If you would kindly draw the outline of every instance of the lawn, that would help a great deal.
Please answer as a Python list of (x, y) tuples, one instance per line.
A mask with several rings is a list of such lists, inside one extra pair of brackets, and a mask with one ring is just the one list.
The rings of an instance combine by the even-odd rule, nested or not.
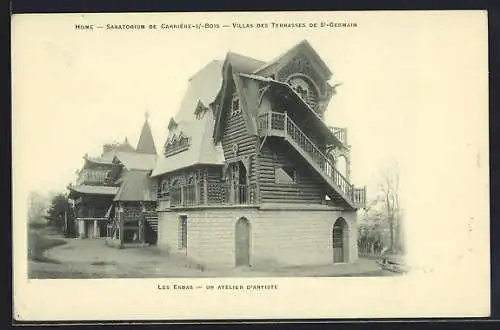
[(44, 262), (50, 262), (57, 263), (57, 261), (47, 258), (44, 254), (45, 251), (56, 246), (66, 244), (66, 240), (58, 237), (60, 236), (55, 229), (48, 227), (43, 227), (41, 228), (30, 228), (28, 235), (28, 259), (33, 261)]

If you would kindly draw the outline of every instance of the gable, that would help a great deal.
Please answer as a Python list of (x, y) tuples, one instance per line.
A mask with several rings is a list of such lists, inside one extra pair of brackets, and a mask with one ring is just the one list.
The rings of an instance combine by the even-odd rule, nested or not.
[[(242, 92), (242, 87), (238, 87), (238, 83), (240, 86), (239, 73), (250, 73), (265, 63), (261, 61), (241, 55), (229, 52), (226, 56), (222, 69), (222, 74), (223, 80), (221, 88), (214, 101), (210, 106), (214, 109), (215, 115), (215, 123), (213, 136), (214, 138), (214, 143), (219, 143), (222, 137), (221, 135), (224, 128), (224, 122), (222, 118), (230, 105), (233, 93), (237, 93), (240, 99), (246, 98), (245, 93), (247, 92)], [(250, 118), (246, 118), (247, 125), (250, 125)], [(245, 106), (243, 106), (243, 111), (245, 110)]]
[(299, 95), (320, 118), (323, 118), (326, 110), (331, 98), (335, 93), (335, 88), (331, 86), (328, 82), (332, 75), (332, 73), (328, 67), (317, 53), (306, 40), (304, 40), (286, 52), (253, 72), (255, 75), (288, 84)]
[(156, 155), (156, 148), (151, 130), (150, 126), (147, 120), (146, 119), (143, 126), (141, 131), (139, 140), (137, 145), (136, 152), (141, 153), (148, 154), (152, 154)]

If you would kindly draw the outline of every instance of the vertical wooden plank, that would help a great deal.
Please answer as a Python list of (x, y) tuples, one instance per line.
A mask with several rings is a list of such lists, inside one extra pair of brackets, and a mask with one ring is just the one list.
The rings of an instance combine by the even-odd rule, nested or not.
[(203, 174), (203, 184), (204, 200), (204, 204), (207, 204), (208, 202), (208, 197), (207, 180), (208, 174), (205, 170)]
[(124, 242), (124, 226), (123, 217), (124, 209), (124, 205), (121, 201), (119, 204), (118, 220), (119, 222), (119, 241), (120, 247), (122, 247)]

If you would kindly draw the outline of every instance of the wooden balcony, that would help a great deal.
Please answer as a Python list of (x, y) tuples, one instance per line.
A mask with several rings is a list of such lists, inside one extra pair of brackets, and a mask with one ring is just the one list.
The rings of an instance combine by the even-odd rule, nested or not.
[[(340, 196), (352, 207), (356, 209), (364, 207), (366, 200), (366, 188), (356, 188), (337, 170), (332, 162), (287, 115), (286, 113), (269, 112), (260, 116), (258, 122), (259, 134), (262, 136), (275, 136), (284, 138), (309, 164), (329, 185)], [(340, 133), (344, 131), (339, 131), (340, 136), (346, 132)]]
[(109, 175), (110, 171), (108, 170), (93, 170), (85, 169), (80, 172), (80, 173), (76, 183), (78, 185), (86, 184), (87, 185), (109, 185), (112, 183), (109, 178)]
[(334, 135), (342, 144), (346, 146), (348, 145), (347, 140), (347, 128), (332, 127), (330, 126), (329, 128), (330, 130)]
[(193, 184), (174, 187), (171, 187), (168, 196), (164, 196), (160, 199), (167, 199), (170, 203), (170, 207), (189, 207), (204, 206), (227, 205), (253, 205), (258, 202), (256, 185), (233, 185), (221, 182), (219, 183)]

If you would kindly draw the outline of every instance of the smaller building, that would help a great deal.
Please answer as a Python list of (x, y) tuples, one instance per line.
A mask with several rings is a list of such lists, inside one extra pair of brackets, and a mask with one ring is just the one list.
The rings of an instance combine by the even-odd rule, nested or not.
[(137, 145), (134, 149), (125, 138), (124, 143), (104, 144), (102, 156), (96, 157), (90, 157), (86, 154), (84, 165), (75, 184), (68, 187), (70, 191), (69, 197), (75, 201), (76, 222), (79, 238), (107, 238), (107, 242), (119, 247), (126, 243), (143, 243), (156, 244), (155, 206), (156, 198), (154, 192), (157, 188), (152, 187), (149, 175), (156, 162), (156, 149), (147, 116)]
[(150, 178), (150, 173), (156, 161), (156, 155), (150, 154), (129, 154), (115, 160), (120, 169), (118, 175), (117, 183), (120, 185), (119, 189), (113, 200), (108, 229), (108, 242), (112, 245), (121, 247), (127, 244), (156, 244), (157, 219), (156, 212), (156, 188)]

